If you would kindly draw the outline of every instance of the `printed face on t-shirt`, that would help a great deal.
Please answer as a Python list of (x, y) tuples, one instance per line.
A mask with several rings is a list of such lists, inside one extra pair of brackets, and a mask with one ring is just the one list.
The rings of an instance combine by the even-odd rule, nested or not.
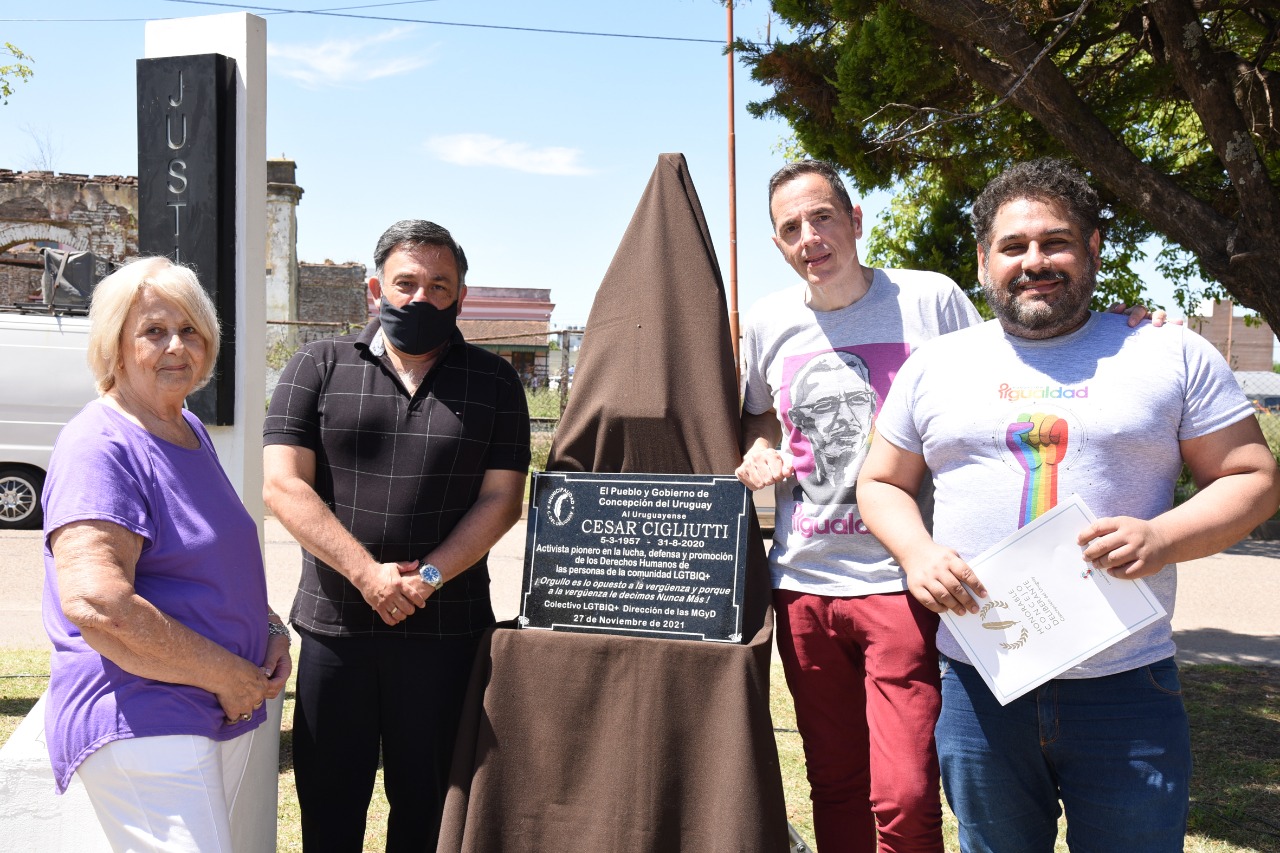
[[(864, 361), (857, 355), (847, 352), (828, 352), (815, 357), (797, 371), (790, 386), (791, 404), (789, 416), (812, 446), (815, 466), (810, 479), (816, 484), (853, 488), (858, 474), (860, 457), (866, 446), (876, 407), (876, 394), (869, 381), (869, 371)], [(851, 502), (852, 496), (841, 496), (839, 502)]]

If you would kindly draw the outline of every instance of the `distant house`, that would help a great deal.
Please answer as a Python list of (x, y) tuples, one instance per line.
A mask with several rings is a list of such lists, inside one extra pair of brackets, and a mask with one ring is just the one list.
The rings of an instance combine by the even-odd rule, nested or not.
[(1253, 325), (1247, 325), (1244, 317), (1234, 316), (1233, 302), (1213, 302), (1209, 309), (1201, 308), (1202, 315), (1190, 317), (1187, 322), (1189, 327), (1205, 338), (1221, 352), (1233, 371), (1271, 371), (1273, 364), (1273, 349), (1277, 340), (1269, 326), (1260, 320), (1250, 321)]
[(550, 300), (550, 289), (469, 286), (458, 322), (459, 327), (467, 341), (504, 357), (513, 365), (527, 384), (545, 385), (547, 380), (548, 333), (551, 329), (550, 320), (554, 305)]

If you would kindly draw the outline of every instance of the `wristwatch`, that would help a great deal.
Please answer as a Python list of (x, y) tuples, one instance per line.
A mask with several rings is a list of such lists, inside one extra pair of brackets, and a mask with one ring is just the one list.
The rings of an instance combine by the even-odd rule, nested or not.
[(444, 585), (445, 581), (441, 573), (437, 567), (430, 563), (422, 563), (418, 571), (420, 576), (423, 581), (437, 591)]

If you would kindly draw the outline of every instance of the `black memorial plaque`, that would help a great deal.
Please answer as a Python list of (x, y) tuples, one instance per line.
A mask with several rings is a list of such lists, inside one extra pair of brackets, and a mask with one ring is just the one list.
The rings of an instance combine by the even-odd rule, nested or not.
[(138, 129), (139, 249), (143, 255), (163, 255), (193, 268), (215, 304), (222, 328), (221, 348), (211, 383), (188, 398), (188, 407), (207, 424), (228, 425), (234, 422), (236, 298), (236, 118), (235, 114), (236, 74), (235, 60), (217, 53), (137, 60)]
[(749, 521), (750, 493), (734, 476), (538, 473), (531, 488), (519, 625), (523, 628), (630, 635), (734, 643), (742, 642), (742, 607)]

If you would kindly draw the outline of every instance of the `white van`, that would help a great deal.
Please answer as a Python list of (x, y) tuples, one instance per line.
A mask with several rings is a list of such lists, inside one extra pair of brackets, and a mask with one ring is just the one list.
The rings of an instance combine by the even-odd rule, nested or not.
[(97, 395), (86, 361), (88, 317), (41, 313), (0, 313), (0, 529), (33, 529), (42, 526), (40, 494), (55, 439), (63, 425)]

